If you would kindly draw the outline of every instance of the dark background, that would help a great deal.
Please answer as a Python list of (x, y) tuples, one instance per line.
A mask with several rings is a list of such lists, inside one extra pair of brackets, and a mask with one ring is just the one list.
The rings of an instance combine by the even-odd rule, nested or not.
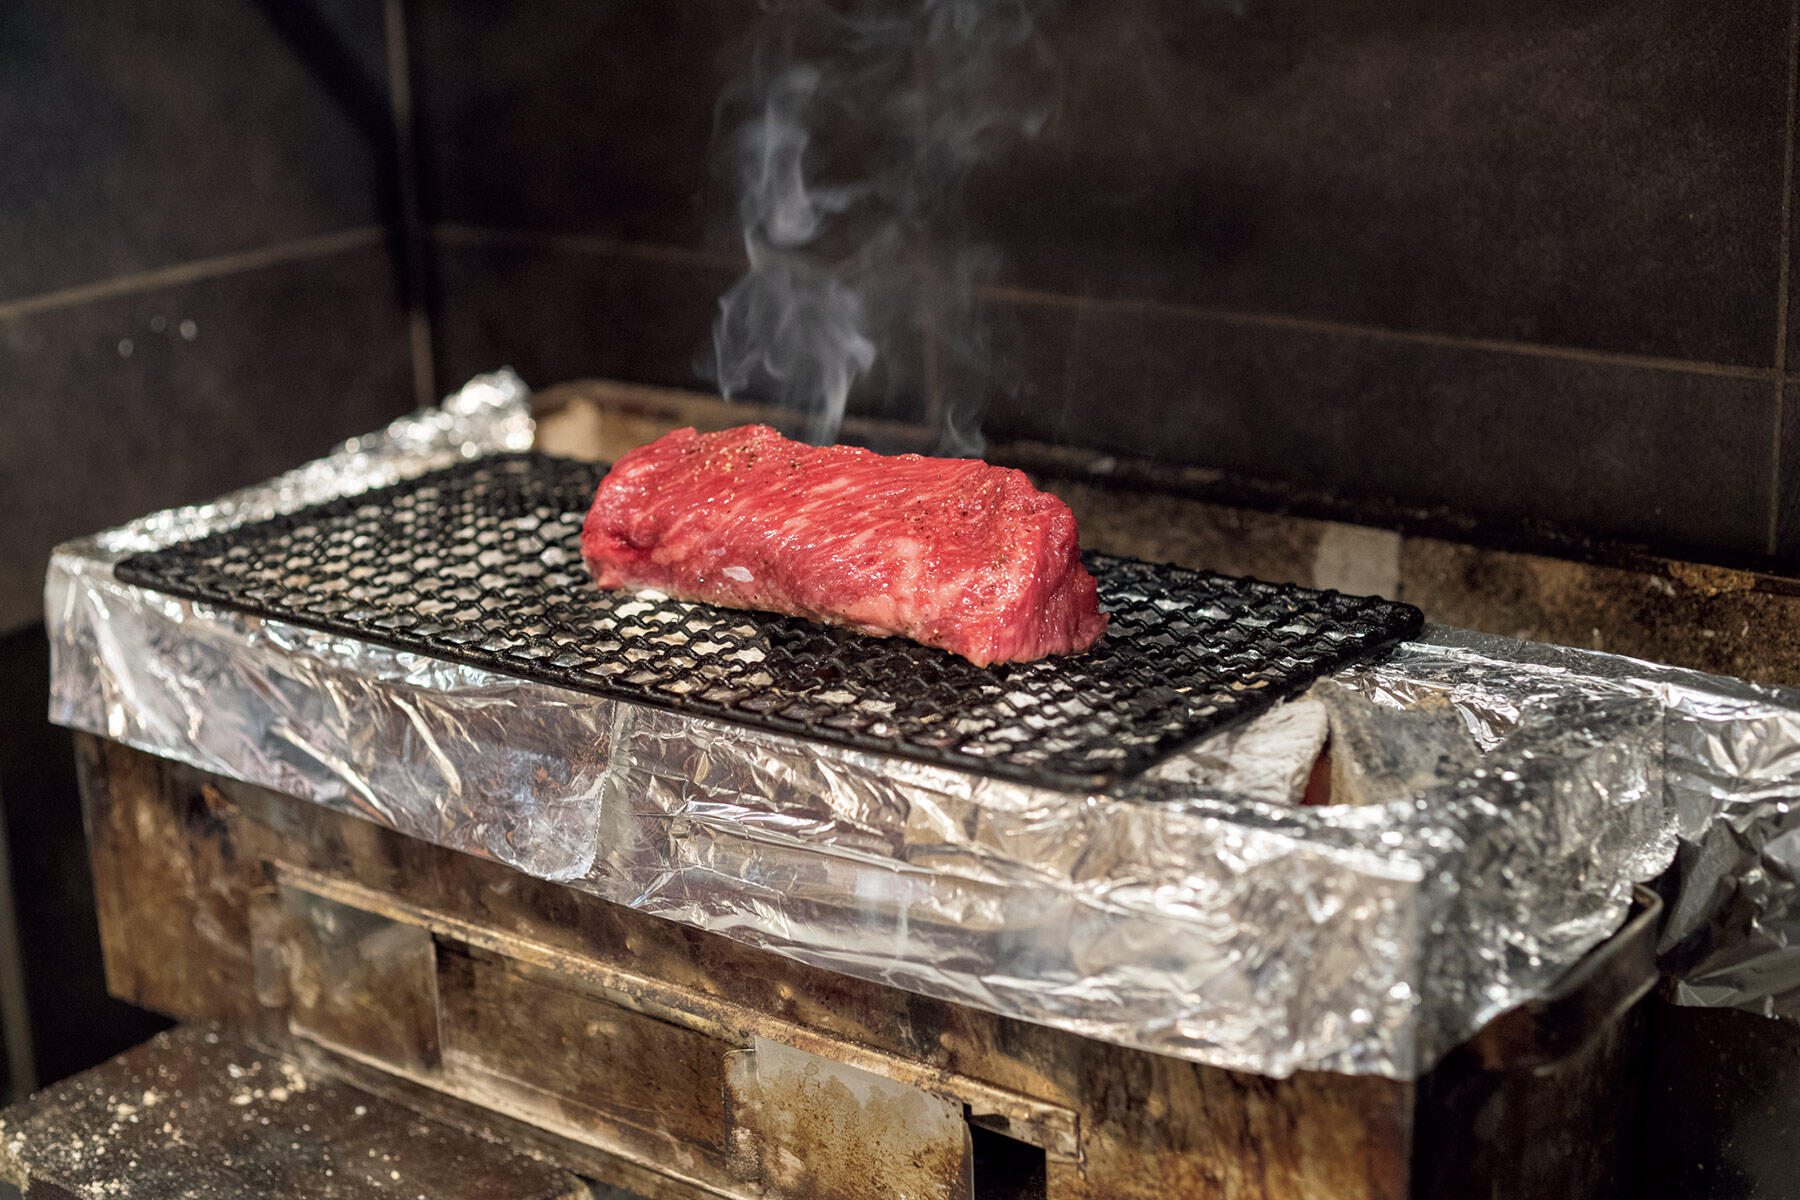
[[(1055, 100), (1039, 134), (1001, 146), (972, 168), (956, 232), (992, 252), (972, 314), (996, 334), (986, 433), (1221, 470), (1256, 483), (1265, 502), (1324, 493), (1349, 517), (1390, 524), (1396, 511), (1429, 510), (1503, 542), (1632, 545), (1691, 562), (1750, 565), (1782, 577), (1800, 568), (1800, 417), (1790, 360), (1796, 1), (1244, 0), (1241, 13), (1182, 0), (1069, 0), (1047, 7), (1030, 51)], [(692, 388), (717, 301), (743, 267), (730, 190), (719, 173), (714, 116), (764, 13), (745, 0), (134, 0), (9, 0), (0, 14), (0, 611), (0, 773), (23, 953), (0, 953), (0, 997), (25, 993), (36, 1031), (36, 1078), (52, 1079), (142, 1036), (144, 1024), (100, 1000), (65, 736), (43, 724), (42, 574), (56, 541), (270, 476), (505, 362), (537, 386), (583, 376)], [(858, 410), (900, 422), (925, 420), (935, 382), (927, 365), (858, 392)], [(929, 356), (901, 327), (883, 361), (929, 364)], [(21, 1074), (17, 999), (8, 1007), (15, 1076)]]

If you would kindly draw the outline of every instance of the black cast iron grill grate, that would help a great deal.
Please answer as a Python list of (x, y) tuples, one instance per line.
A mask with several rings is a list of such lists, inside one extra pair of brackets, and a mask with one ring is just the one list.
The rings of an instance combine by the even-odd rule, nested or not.
[(900, 638), (876, 638), (797, 619), (599, 590), (580, 559), (579, 529), (605, 467), (524, 453), (474, 460), (397, 485), (237, 528), (120, 562), (116, 576), (126, 582), (326, 631), (612, 697), (1061, 789), (1102, 788), (1137, 773), (1173, 752), (1302, 690), (1317, 678), (1418, 632), (1422, 615), (1407, 605), (1087, 554), (1112, 625), (1087, 654), (985, 668)]

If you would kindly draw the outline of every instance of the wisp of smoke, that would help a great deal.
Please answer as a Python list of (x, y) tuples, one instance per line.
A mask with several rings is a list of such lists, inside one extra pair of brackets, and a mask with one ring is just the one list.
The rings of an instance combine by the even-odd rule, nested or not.
[[(853, 387), (881, 359), (887, 389), (909, 403), (910, 417), (936, 425), (940, 453), (980, 453), (980, 422), (993, 378), (993, 340), (974, 301), (974, 287), (993, 269), (994, 254), (970, 243), (962, 194), (970, 168), (1005, 138), (1034, 135), (1051, 112), (1041, 87), (1019, 87), (1018, 55), (1031, 53), (1035, 23), (1053, 0), (791, 0), (770, 5), (746, 78), (728, 93), (720, 109), (737, 115), (729, 143), (748, 271), (720, 300), (710, 360), (700, 365), (726, 398), (750, 397), (804, 414), (809, 441), (835, 440)], [(821, 137), (853, 149), (850, 181), (826, 183), (819, 178), (832, 156), (820, 152)], [(927, 346), (915, 378), (907, 356), (893, 354), (894, 344), (910, 333)]]
[(864, 335), (865, 309), (861, 295), (799, 255), (761, 242), (746, 233), (750, 270), (722, 298), (714, 329), (715, 380), (726, 400), (745, 395), (770, 397), (808, 413), (807, 438), (818, 444), (834, 440), (840, 427), (850, 386), (876, 359), (876, 345)]

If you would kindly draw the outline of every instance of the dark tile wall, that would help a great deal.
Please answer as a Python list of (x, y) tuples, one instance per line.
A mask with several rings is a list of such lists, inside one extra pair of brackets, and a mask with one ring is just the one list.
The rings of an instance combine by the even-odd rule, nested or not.
[[(1446, 505), (1528, 521), (1566, 523), (1594, 535), (1632, 538), (1652, 526), (1665, 539), (1690, 545), (1756, 552), (1768, 538), (1771, 433), (1776, 397), (1763, 379), (1602, 359), (1520, 353), (1464, 343), (1431, 343), (1223, 320), (1172, 309), (1060, 303), (1008, 306), (1024, 335), (1020, 360), (1042, 369), (989, 411), (988, 428), (995, 438), (1033, 438), (1253, 473), (1279, 468), (1309, 486), (1422, 506)], [(1131, 379), (1130, 399), (1109, 406), (1093, 402)]]
[(714, 109), (738, 67), (731, 57), (759, 18), (760, 6), (732, 0), (658, 0), (643, 4), (570, 0), (545, 0), (529, 5), (497, 5), (476, 0), (430, 0), (410, 6), (408, 24), (423, 200), (427, 217), (434, 222), (546, 233), (579, 234), (667, 245), (702, 245), (709, 223), (721, 216), (712, 202), (731, 203), (713, 178)]
[(387, 228), (395, 224), (397, 180), (382, 6), (357, 0), (162, 0), (76, 4), (16, 0), (0, 7), (0, 141), (8, 150), (0, 185), (0, 508), (0, 633), (40, 620), (43, 566), (54, 543), (171, 504), (202, 500), (293, 465), (412, 406), (413, 392), (402, 287)]
[[(741, 271), (741, 251), (721, 235), (732, 199), (714, 177), (714, 108), (734, 69), (728, 55), (758, 18), (757, 7), (730, 0), (679, 0), (638, 5), (561, 0), (529, 5), (495, 5), (476, 0), (435, 0), (410, 7), (408, 29), (423, 213), (436, 233), (432, 306), (439, 374), (448, 381), (508, 363), (537, 385), (589, 374), (656, 384), (692, 384), (718, 299)], [(484, 48), (479, 70), (469, 64), (470, 46)]]
[(1060, 111), (1038, 140), (984, 167), (974, 200), (979, 220), (1008, 244), (1017, 282), (1043, 290), (1150, 298), (1358, 325), (1765, 367), (1772, 365), (1787, 92), (1789, 4), (1772, 0), (1713, 7), (1665, 3), (1486, 0), (1447, 6), (1372, 0), (1245, 0), (1240, 16), (1211, 5), (1070, 0), (1043, 30), (1069, 81)]
[[(1094, 441), (1114, 450), (1293, 480), (1353, 498), (1451, 508), (1502, 526), (1543, 522), (1594, 537), (1649, 543), (1695, 558), (1775, 553), (1775, 440), (1784, 362), (1777, 360), (1792, 98), (1793, 5), (1755, 2), (1707, 11), (1677, 4), (1306, 4), (1251, 1), (1241, 17), (1189, 5), (1185, 19), (1114, 19), (1095, 4), (1065, 8), (1053, 36), (1075, 82), (1045, 140), (989, 167), (975, 196), (1009, 246), (1019, 287), (1057, 295), (1157, 303), (1020, 309), (1014, 295), (994, 298), (1027, 347), (1020, 397), (996, 408), (989, 425), (1004, 435)], [(1086, 399), (1110, 391), (1122, 402), (1099, 412)]]
[[(733, 117), (722, 113), (722, 97), (738, 87), (768, 8), (735, 0), (659, 0), (646, 4), (559, 0), (529, 5), (494, 5), (478, 0), (433, 0), (408, 7), (408, 30), (423, 212), (434, 233), (432, 311), (438, 375), (447, 382), (509, 363), (537, 386), (587, 376), (672, 386), (699, 386), (719, 297), (744, 272), (745, 253), (728, 163)], [(890, 302), (881, 360), (852, 393), (851, 411), (902, 418), (915, 414), (925, 393), (924, 349), (910, 314)], [(484, 47), (480, 69), (470, 69), (470, 46)], [(823, 128), (813, 150), (844, 130)]]
[(31, 297), (162, 267), (241, 252), (380, 221), (392, 171), (380, 5), (348, 0), (304, 0), (291, 6), (232, 0), (60, 3), (49, 0), (12, 0), (0, 8), (0, 143), (8, 147), (8, 166), (0, 175), (0, 229), (8, 252), (0, 256), (0, 301)]
[(365, 244), (319, 258), (287, 262), (0, 320), (0, 393), (7, 393), (11, 434), (0, 453), (1, 562), (17, 566), (0, 577), (0, 610), (23, 622), (41, 616), (43, 564), (53, 543), (175, 504), (201, 501), (270, 476), (322, 453), (343, 438), (380, 425), (406, 408), (411, 398), (410, 363), (392, 261), (378, 230)]
[(536, 384), (592, 375), (665, 386), (691, 386), (695, 380), (695, 359), (721, 295), (742, 270), (737, 264), (698, 252), (595, 240), (515, 238), (484, 232), (438, 237), (435, 271), (439, 300), (433, 315), (439, 376), (447, 381), (463, 379), (505, 363)]
[[(1794, 0), (1699, 6), (1668, 0), (1483, 0), (1454, 6), (1395, 0), (1244, 0), (1236, 5), (1149, 0), (1038, 0), (1028, 45), (996, 52), (994, 86), (1017, 109), (1026, 62), (1044, 121), (1035, 136), (984, 142), (958, 206), (934, 208), (921, 232), (935, 246), (965, 238), (993, 252), (978, 275), (974, 312), (996, 352), (980, 396), (990, 438), (1068, 442), (1331, 492), (1376, 514), (1399, 504), (1446, 510), (1482, 526), (1640, 543), (1691, 558), (1800, 564), (1792, 420), (1783, 421), (1788, 305), (1796, 15)], [(694, 387), (720, 282), (740, 267), (722, 104), (769, 9), (714, 0), (495, 6), (461, 0), (414, 5), (409, 24), (425, 210), (436, 227), (438, 361), (447, 378), (508, 361), (540, 368), (538, 384), (578, 375)], [(942, 350), (903, 337), (883, 351), (900, 366), (860, 408), (921, 419), (939, 390), (959, 399)], [(830, 163), (844, 131), (824, 122), (809, 155)]]
[(403, 210), (383, 4), (361, 0), (7, 0), (0, 16), (0, 442), (0, 782), (22, 962), (0, 963), (0, 972), (23, 969), (33, 1055), (41, 1082), (81, 1068), (146, 1035), (157, 1022), (105, 998), (68, 737), (44, 722), (48, 683), (41, 601), (45, 564), (53, 544), (169, 505), (204, 500), (285, 469), (409, 410), (416, 395), (400, 246)]

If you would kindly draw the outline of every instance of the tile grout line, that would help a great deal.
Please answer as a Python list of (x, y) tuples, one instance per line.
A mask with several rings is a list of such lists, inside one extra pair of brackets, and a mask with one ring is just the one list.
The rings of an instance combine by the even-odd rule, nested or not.
[(606, 255), (737, 271), (745, 269), (742, 257), (717, 252), (607, 238), (591, 235), (551, 234), (456, 223), (431, 224), (426, 231), (429, 237), (451, 244), (510, 247), (525, 249), (558, 250), (591, 255)]
[(437, 401), (434, 342), (430, 318), (425, 236), (422, 218), (409, 52), (406, 40), (405, 0), (385, 0), (383, 7), (387, 58), (387, 81), (393, 127), (403, 278), (415, 396), (418, 407), (428, 407)]
[(1601, 365), (1625, 366), (1754, 380), (1780, 378), (1780, 372), (1772, 368), (1680, 359), (1552, 345), (1389, 328), (1263, 312), (1224, 310), (1170, 302), (1115, 298), (1105, 299), (1068, 296), (1013, 287), (990, 286), (979, 289), (980, 298), (1047, 307), (1185, 317), (1224, 324), (1339, 335), (1397, 342), (1570, 360)]
[(389, 232), (381, 225), (372, 225), (273, 245), (254, 250), (123, 275), (108, 280), (61, 289), (0, 304), (0, 320), (7, 320), (104, 300), (292, 263), (321, 258), (381, 243)]
[(1791, 298), (1792, 196), (1796, 134), (1796, 107), (1800, 102), (1800, 0), (1790, 0), (1790, 24), (1788, 32), (1787, 81), (1778, 247), (1775, 344), (1774, 359), (1775, 371), (1769, 508), (1767, 553), (1779, 555), (1781, 532), (1782, 444), (1784, 435), (1789, 313)]
[[(1780, 379), (1781, 372), (1772, 368), (1688, 360), (1386, 328), (1277, 314), (1224, 310), (1159, 301), (1078, 297), (1014, 287), (988, 285), (976, 289), (977, 298), (1076, 310), (1134, 312), (1188, 317), (1228, 324), (1275, 328), (1540, 357), (1752, 380)], [(585, 235), (552, 234), (446, 222), (429, 228), (430, 237), (453, 244), (502, 246), (622, 257), (738, 271), (742, 266), (740, 259), (722, 253)]]

